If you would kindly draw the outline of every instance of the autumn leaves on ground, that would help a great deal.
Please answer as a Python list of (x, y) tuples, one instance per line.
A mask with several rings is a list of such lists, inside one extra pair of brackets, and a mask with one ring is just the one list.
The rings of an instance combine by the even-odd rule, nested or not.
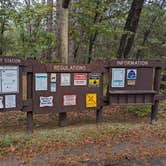
[(12, 113), (14, 112), (0, 114), (0, 160), (1, 166), (5, 165), (36, 165), (44, 166), (51, 165), (72, 165), (76, 166), (83, 165), (139, 165), (163, 165), (166, 161), (166, 130), (165, 115), (162, 113), (159, 117), (158, 123), (153, 126), (149, 124), (149, 116), (143, 117), (138, 117), (133, 113), (117, 108), (112, 109), (105, 107), (103, 113), (103, 126), (96, 126), (95, 121), (95, 112), (77, 113), (68, 113), (68, 127), (60, 128), (57, 124), (57, 115), (35, 115), (34, 120), (34, 133), (32, 136), (28, 136), (24, 133), (26, 126), (26, 115), (23, 113)]

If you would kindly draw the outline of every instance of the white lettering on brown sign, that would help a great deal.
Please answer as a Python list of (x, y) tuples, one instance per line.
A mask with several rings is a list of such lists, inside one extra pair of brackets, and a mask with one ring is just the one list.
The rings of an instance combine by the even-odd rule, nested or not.
[(87, 69), (85, 65), (68, 65), (70, 66), (64, 65), (54, 65), (53, 68), (54, 70), (61, 71), (85, 71)]
[(134, 66), (147, 66), (149, 64), (148, 61), (131, 61), (133, 60), (129, 61), (125, 60), (127, 61), (117, 61), (117, 65), (122, 66), (129, 66), (127, 65), (131, 66), (129, 65)]

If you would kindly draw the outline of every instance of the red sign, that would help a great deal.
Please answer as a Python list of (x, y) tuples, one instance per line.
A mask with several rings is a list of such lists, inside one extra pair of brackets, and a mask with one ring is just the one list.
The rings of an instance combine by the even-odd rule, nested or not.
[(87, 85), (87, 73), (75, 73), (74, 76), (74, 85), (79, 86), (79, 85), (83, 86)]

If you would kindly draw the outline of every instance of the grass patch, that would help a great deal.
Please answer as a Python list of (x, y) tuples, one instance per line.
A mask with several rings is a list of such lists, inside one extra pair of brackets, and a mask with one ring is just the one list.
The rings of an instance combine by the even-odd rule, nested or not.
[(149, 114), (151, 111), (151, 106), (147, 105), (143, 105), (145, 106), (127, 106), (127, 110), (130, 112), (132, 112), (137, 115), (137, 116), (142, 117), (149, 115)]
[(72, 142), (80, 138), (80, 131), (78, 130), (74, 130), (76, 131), (66, 129), (66, 130), (41, 130), (39, 134), (39, 140), (41, 141), (45, 141), (49, 139), (54, 140), (59, 142), (63, 141), (68, 142)]
[(23, 144), (30, 141), (31, 139), (31, 137), (25, 134), (20, 134), (16, 135), (7, 135), (0, 138), (0, 147), (3, 148), (4, 147), (8, 147), (12, 145), (16, 145)]

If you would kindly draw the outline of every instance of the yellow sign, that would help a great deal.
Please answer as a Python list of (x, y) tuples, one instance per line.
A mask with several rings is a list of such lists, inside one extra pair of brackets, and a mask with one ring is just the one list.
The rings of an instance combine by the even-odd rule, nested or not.
[(98, 78), (96, 79), (93, 78), (92, 80), (90, 77), (89, 81), (89, 85), (98, 86), (99, 86), (99, 79)]
[(86, 107), (89, 108), (97, 107), (97, 97), (96, 93), (89, 93), (87, 94), (86, 95)]

